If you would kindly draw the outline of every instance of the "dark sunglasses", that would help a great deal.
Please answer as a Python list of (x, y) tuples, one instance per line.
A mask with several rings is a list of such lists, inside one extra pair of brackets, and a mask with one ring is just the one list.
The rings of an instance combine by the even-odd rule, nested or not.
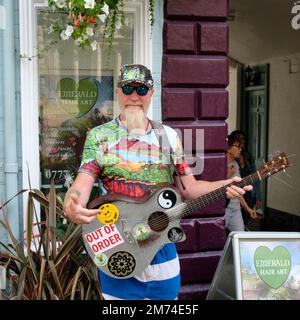
[(126, 85), (122, 87), (122, 90), (123, 94), (127, 95), (131, 95), (133, 92), (135, 90), (139, 96), (144, 96), (148, 93), (149, 89), (147, 86), (141, 86), (135, 87), (128, 85)]

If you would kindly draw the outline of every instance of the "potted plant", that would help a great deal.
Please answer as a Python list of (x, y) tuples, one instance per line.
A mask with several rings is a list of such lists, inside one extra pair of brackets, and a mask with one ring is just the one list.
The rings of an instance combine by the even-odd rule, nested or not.
[[(49, 194), (47, 196), (39, 190), (33, 189), (20, 191), (18, 195), (27, 192), (28, 196), (26, 212), (27, 212), (24, 239), (18, 240), (12, 232), (4, 209), (11, 199), (1, 206), (3, 217), (0, 221), (9, 234), (11, 242), (7, 244), (0, 242), (0, 268), (6, 275), (6, 284), (1, 297), (5, 299), (28, 300), (86, 300), (101, 299), (101, 294), (94, 265), (85, 251), (81, 237), (81, 227), (70, 222), (65, 225), (62, 209), (62, 199), (56, 195), (55, 187), (52, 181)], [(45, 218), (38, 222), (35, 203), (39, 203), (44, 212)]]

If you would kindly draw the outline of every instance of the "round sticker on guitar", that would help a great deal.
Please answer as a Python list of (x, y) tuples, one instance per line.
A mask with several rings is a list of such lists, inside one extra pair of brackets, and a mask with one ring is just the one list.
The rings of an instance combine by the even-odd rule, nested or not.
[(103, 224), (112, 224), (116, 222), (118, 220), (119, 216), (119, 211), (117, 207), (113, 204), (111, 203), (108, 203), (101, 205), (99, 209), (102, 211), (97, 215), (98, 220)]
[(108, 259), (106, 255), (102, 253), (103, 254), (99, 254), (95, 256), (93, 260), (97, 267), (101, 267), (107, 264)]
[(124, 251), (120, 251), (111, 255), (108, 262), (108, 268), (112, 275), (116, 276), (117, 277), (125, 277), (129, 275), (134, 271), (136, 264), (135, 258), (134, 257), (131, 253)]

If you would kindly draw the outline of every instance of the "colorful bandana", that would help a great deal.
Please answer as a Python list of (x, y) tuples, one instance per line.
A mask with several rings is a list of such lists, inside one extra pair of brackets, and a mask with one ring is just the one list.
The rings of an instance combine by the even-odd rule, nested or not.
[(123, 86), (133, 82), (139, 83), (144, 85), (148, 87), (149, 88), (153, 88), (153, 82), (154, 82), (152, 77), (151, 72), (147, 67), (139, 64), (126, 64), (121, 67), (117, 86), (119, 87), (123, 87)]

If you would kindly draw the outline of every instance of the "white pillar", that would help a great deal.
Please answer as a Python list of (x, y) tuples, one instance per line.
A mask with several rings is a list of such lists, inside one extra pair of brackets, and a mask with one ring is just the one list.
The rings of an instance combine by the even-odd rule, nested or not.
[[(6, 196), (6, 201), (18, 192), (18, 173), (17, 150), (17, 123), (16, 111), (15, 68), (16, 58), (14, 40), (15, 42), (15, 36), (14, 32), (15, 26), (14, 5), (15, 1), (8, 0), (4, 0), (3, 3), (5, 10), (6, 21), (3, 33), (3, 60), (4, 82), (3, 86), (4, 92), (4, 123), (5, 155), (4, 172), (5, 176)], [(11, 228), (16, 238), (20, 238), (20, 230), (19, 226), (20, 222), (20, 216), (18, 202), (18, 198), (16, 198), (7, 205), (6, 210)]]

